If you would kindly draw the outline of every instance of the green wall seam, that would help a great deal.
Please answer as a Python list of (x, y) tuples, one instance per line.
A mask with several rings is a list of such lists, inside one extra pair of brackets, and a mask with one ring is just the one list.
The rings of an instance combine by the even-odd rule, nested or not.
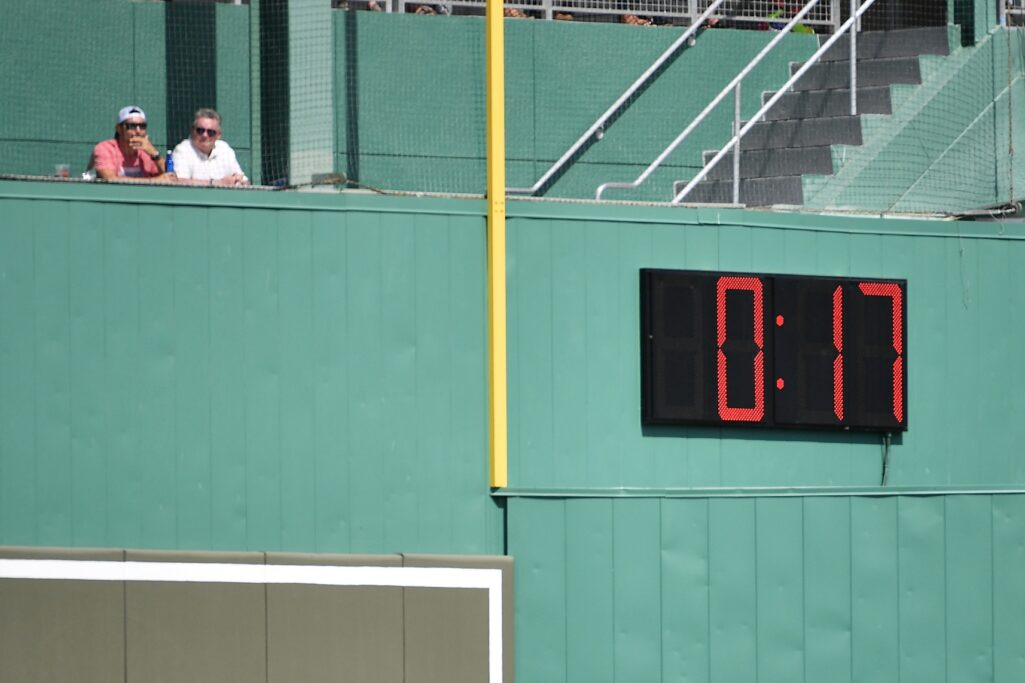
[(938, 487), (897, 486), (891, 487), (718, 487), (684, 489), (639, 487), (635, 488), (509, 488), (492, 490), (491, 495), (498, 498), (563, 499), (658, 498), (739, 498), (816, 497), (865, 497), (979, 495), (1025, 494), (1025, 488), (1012, 486), (1002, 487)]

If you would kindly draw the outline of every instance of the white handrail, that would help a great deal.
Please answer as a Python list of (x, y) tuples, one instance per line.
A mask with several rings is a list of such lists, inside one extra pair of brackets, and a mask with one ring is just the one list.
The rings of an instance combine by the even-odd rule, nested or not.
[(646, 180), (655, 169), (660, 165), (730, 92), (735, 90), (737, 86), (743, 79), (804, 17), (820, 0), (809, 0), (805, 5), (786, 25), (756, 56), (704, 109), (659, 155), (634, 181), (627, 183), (608, 182), (601, 185), (597, 188), (595, 198), (600, 200), (604, 191), (611, 188), (626, 189), (632, 189), (637, 187)]
[(670, 202), (674, 204), (680, 203), (685, 196), (702, 180), (727, 153), (736, 146), (738, 151), (734, 154), (739, 157), (739, 143), (742, 138), (793, 85), (800, 77), (804, 75), (839, 38), (854, 25), (864, 12), (874, 4), (875, 0), (866, 0), (859, 9), (842, 25), (840, 30), (835, 33), (824, 43), (820, 47), (813, 56), (800, 67), (791, 77), (733, 137), (716, 155)]
[(604, 125), (635, 92), (687, 41), (703, 26), (705, 22), (725, 0), (714, 0), (680, 37), (675, 40), (634, 82), (577, 140), (530, 188), (506, 188), (507, 194), (532, 194), (538, 191), (588, 140), (602, 130)]

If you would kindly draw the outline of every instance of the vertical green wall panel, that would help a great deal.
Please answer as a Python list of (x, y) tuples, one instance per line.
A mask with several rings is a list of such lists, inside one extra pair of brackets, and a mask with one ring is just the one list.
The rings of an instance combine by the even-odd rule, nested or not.
[[(408, 276), (415, 272), (416, 240), (402, 238), (408, 227), (386, 217), (379, 226), (381, 252), (377, 260), (381, 265), (381, 338), (389, 340), (388, 346), (381, 349), (381, 380), (391, 395), (383, 413), (381, 429), (386, 431), (388, 422), (415, 426), (416, 399), (415, 372), (416, 280)], [(416, 535), (407, 532), (406, 520), (415, 518), (418, 512), (415, 497), (415, 489), (410, 487), (387, 487), (382, 511), (385, 522), (383, 536), (388, 547), (406, 547)], [(415, 430), (409, 429), (393, 433), (382, 456), (384, 481), (401, 481), (408, 468), (408, 463), (399, 458), (401, 453), (415, 453)]]
[(345, 459), (337, 457), (338, 445), (346, 443), (349, 423), (346, 396), (348, 377), (346, 358), (349, 352), (348, 325), (348, 309), (346, 303), (347, 242), (345, 232), (338, 229), (338, 219), (332, 213), (316, 213), (311, 216), (313, 241), (316, 246), (312, 251), (313, 269), (318, 286), (310, 292), (314, 308), (312, 354), (315, 365), (314, 388), (316, 403), (313, 413), (314, 427), (315, 512), (316, 550), (349, 546), (351, 519), (344, 501), (348, 499), (350, 484), (349, 464)]
[[(602, 318), (600, 310), (592, 309), (588, 306), (587, 267), (593, 262), (588, 259), (572, 260), (572, 254), (579, 248), (587, 249), (587, 224), (579, 224), (560, 231), (552, 231), (550, 248), (554, 259), (570, 259), (560, 281), (563, 285), (553, 290), (551, 306), (552, 337), (563, 339), (564, 343), (552, 349), (551, 365), (554, 379), (551, 401), (553, 479), (571, 480), (584, 476), (587, 463), (571, 457), (572, 452), (588, 448), (591, 401), (600, 402), (607, 394), (589, 391), (592, 377), (587, 366), (589, 356), (586, 352), (587, 340), (593, 338), (587, 325), (589, 319)], [(593, 438), (597, 458), (604, 451), (601, 433)]]
[(993, 535), (993, 499), (987, 496), (950, 496), (945, 498), (946, 571), (946, 644), (947, 656), (946, 667), (948, 680), (994, 680), (994, 606), (992, 600), (980, 599), (980, 596), (994, 595), (993, 574), (993, 563), (980, 562), (979, 558), (994, 558)]
[[(851, 583), (850, 587), (851, 617), (850, 635), (852, 643), (851, 677), (853, 681), (900, 680), (900, 589), (898, 581), (900, 558), (894, 550), (898, 544), (897, 498), (856, 498), (851, 500), (850, 527)], [(937, 571), (933, 565), (928, 571)]]
[(281, 399), (280, 404), (281, 450), (290, 465), (281, 470), (282, 520), (282, 547), (286, 550), (299, 550), (316, 547), (315, 483), (316, 475), (314, 444), (314, 416), (305, 399), (314, 396), (314, 358), (313, 349), (314, 287), (312, 214), (305, 212), (287, 212), (279, 234), (278, 259), (281, 271), (280, 323), (281, 329)]
[(192, 207), (181, 207), (174, 210), (173, 219), (176, 226), (171, 253), (175, 272), (172, 293), (174, 323), (169, 331), (170, 343), (176, 351), (173, 356), (174, 427), (176, 498), (173, 508), (176, 512), (176, 533), (178, 538), (195, 539), (196, 547), (213, 549), (212, 539), (211, 442), (212, 393), (209, 383), (211, 375), (210, 341), (211, 335), (211, 273), (210, 228), (206, 211)]
[[(139, 450), (134, 456), (140, 471), (139, 497), (148, 503), (143, 507), (140, 523), (143, 547), (167, 548), (176, 546), (176, 486), (168, 486), (168, 482), (178, 482), (175, 426), (177, 417), (175, 402), (176, 375), (174, 367), (177, 348), (173, 341), (177, 326), (175, 313), (174, 284), (176, 265), (174, 259), (174, 221), (167, 210), (151, 216), (137, 218), (138, 252), (136, 283), (139, 315), (138, 326), (139, 348), (143, 350), (135, 382), (139, 392), (136, 409)], [(195, 253), (192, 258), (203, 257)]]
[(246, 411), (243, 397), (249, 395), (245, 374), (246, 360), (244, 345), (246, 339), (244, 322), (247, 314), (243, 284), (245, 222), (241, 211), (230, 209), (210, 209), (209, 225), (210, 317), (210, 446), (211, 542), (213, 548), (247, 548), (247, 441), (245, 437)]
[[(567, 601), (567, 581), (576, 577), (567, 570), (566, 503), (561, 500), (531, 500), (511, 499), (509, 503), (508, 533), (509, 553), (517, 558), (515, 570), (517, 591), (516, 647), (518, 653), (531, 652), (531, 657), (518, 656), (516, 664), (517, 675), (520, 680), (569, 681), (567, 656), (568, 644), (567, 624), (571, 624)], [(574, 668), (587, 671), (592, 668), (587, 661), (594, 652), (613, 652), (614, 631), (609, 628), (601, 648), (592, 642), (587, 651), (574, 656)], [(587, 599), (609, 600), (608, 585), (585, 583), (579, 587), (591, 586)], [(611, 554), (596, 567), (603, 573), (611, 575), (612, 559)], [(580, 602), (577, 597), (571, 605), (588, 615), (588, 602)], [(579, 680), (579, 674), (574, 671), (573, 680)], [(609, 668), (602, 668), (607, 677)], [(605, 665), (614, 664), (606, 660)]]
[[(947, 321), (948, 303), (952, 286), (959, 286), (960, 278), (953, 279), (944, 271), (946, 277), (930, 282), (909, 279), (908, 296), (908, 308), (919, 321), (914, 330), (908, 330), (907, 344), (909, 349), (917, 348), (920, 343), (931, 345), (931, 340), (948, 339)], [(932, 362), (943, 371), (934, 371), (929, 365), (920, 366), (909, 358), (908, 375), (908, 419), (915, 424), (943, 424), (957, 417), (948, 413), (957, 408), (957, 402), (945, 400), (928, 400), (932, 397), (945, 397), (945, 385), (949, 376), (946, 366), (948, 361), (945, 356)], [(916, 440), (921, 446), (914, 453), (898, 454), (901, 449), (891, 450), (890, 469), (891, 481), (897, 481), (916, 471), (923, 471), (937, 467), (956, 467), (961, 459), (959, 450), (949, 448), (949, 440), (952, 436), (939, 429), (916, 430)], [(946, 254), (946, 240), (939, 238), (926, 238), (915, 241), (916, 271), (945, 268)], [(951, 345), (951, 354), (958, 347)]]
[(613, 670), (614, 681), (643, 680), (649, 677), (653, 667), (657, 667), (662, 658), (661, 647), (661, 596), (650, 587), (659, 585), (660, 573), (659, 553), (661, 544), (660, 527), (660, 501), (656, 499), (631, 499), (617, 502), (612, 525), (614, 549), (612, 561), (615, 580), (613, 590), (615, 629), (613, 644)]
[[(509, 446), (510, 452), (517, 454), (509, 461), (511, 482), (526, 481), (535, 476), (543, 480), (554, 481), (552, 430), (554, 408), (551, 389), (547, 383), (535, 385), (534, 373), (552, 377), (552, 345), (530, 343), (535, 336), (554, 338), (554, 323), (550, 293), (557, 289), (553, 281), (552, 254), (550, 244), (552, 229), (543, 223), (536, 230), (529, 226), (509, 225), (508, 245), (523, 244), (525, 249), (508, 248), (508, 285), (517, 289), (509, 293), (508, 304)], [(521, 428), (529, 423), (530, 429)]]
[(993, 680), (1003, 683), (1025, 678), (1025, 611), (1020, 606), (1025, 603), (1025, 573), (1020, 570), (1025, 564), (1025, 500), (1020, 496), (995, 496), (993, 506), (992, 532), (993, 566), (992, 583), (994, 594), (1000, 598), (993, 601)]
[(72, 526), (70, 512), (71, 488), (70, 419), (70, 385), (69, 380), (70, 340), (69, 299), (70, 284), (68, 275), (69, 251), (69, 234), (66, 222), (48, 225), (37, 218), (32, 226), (35, 238), (34, 261), (35, 282), (44, 286), (36, 286), (32, 303), (34, 318), (35, 369), (38, 373), (35, 412), (35, 445), (40, 456), (36, 464), (37, 474), (48, 476), (49, 486), (37, 490), (35, 515), (38, 542), (48, 545), (65, 545), (71, 538)]
[(350, 510), (352, 521), (350, 533), (353, 544), (361, 545), (370, 539), (384, 537), (386, 512), (380, 490), (384, 480), (384, 464), (391, 438), (382, 442), (376, 436), (388, 427), (387, 413), (390, 390), (385, 384), (378, 390), (384, 359), (383, 350), (377, 340), (383, 336), (382, 319), (384, 304), (382, 289), (381, 265), (375, 256), (381, 253), (385, 243), (380, 234), (380, 217), (373, 214), (358, 214), (348, 225), (349, 248), (346, 252), (347, 305), (352, 343), (346, 359), (351, 390), (348, 396), (348, 445), (351, 450), (349, 489), (347, 494), (352, 502)]
[(757, 640), (758, 681), (800, 681), (794, 674), (804, 668), (805, 652), (805, 580), (802, 554), (805, 544), (803, 531), (804, 519), (803, 500), (798, 497), (756, 500), (756, 542)]
[[(486, 281), (486, 248), (483, 222), (478, 214), (469, 213), (449, 218), (446, 233), (450, 246), (450, 266), (440, 274), (448, 274), (447, 291), (452, 294), (443, 310), (419, 309), (419, 320), (439, 335), (446, 335), (451, 352), (447, 366), (438, 367), (435, 381), (451, 383), (453, 391), (447, 439), (452, 451), (449, 463), (449, 486), (454, 490), (478, 492), (482, 482), (488, 482), (488, 465), (481, 455), (487, 452), (487, 354), (484, 335), (486, 328), (486, 291), (482, 283)], [(449, 501), (453, 507), (448, 518), (455, 539), (464, 538), (483, 539), (484, 546), (475, 546), (474, 553), (505, 546), (505, 535), (492, 501), (484, 496), (471, 495), (453, 496), (439, 490), (433, 495)], [(418, 456), (423, 465), (429, 467), (432, 459), (426, 450)]]
[(138, 237), (139, 207), (122, 205), (107, 210), (106, 217), (104, 266), (105, 290), (101, 303), (106, 329), (105, 367), (108, 392), (106, 400), (106, 428), (108, 432), (106, 475), (108, 527), (106, 539), (125, 539), (120, 545), (124, 547), (142, 547), (145, 542), (141, 527), (143, 467), (139, 455), (145, 451), (146, 439), (139, 434), (138, 410), (142, 397), (138, 381), (142, 374), (140, 293), (139, 288), (141, 251)]
[(945, 662), (936, 653), (947, 651), (947, 615), (946, 602), (947, 572), (944, 521), (945, 498), (941, 497), (903, 498), (898, 501), (898, 519), (899, 596), (900, 624), (899, 635), (900, 651), (899, 674), (901, 680), (938, 680), (944, 678)]
[[(244, 310), (243, 329), (244, 382), (246, 391), (244, 401), (244, 436), (246, 451), (246, 499), (260, 504), (246, 506), (246, 548), (280, 548), (282, 495), (279, 484), (281, 473), (279, 454), (280, 445), (281, 357), (278, 352), (281, 344), (280, 297), (281, 276), (278, 259), (278, 239), (281, 220), (281, 212), (265, 213), (247, 217), (244, 234), (242, 284)], [(370, 487), (376, 486), (379, 482), (367, 482)]]
[[(416, 217), (416, 238), (413, 247), (415, 258), (409, 266), (415, 269), (416, 280), (436, 282), (436, 287), (419, 287), (412, 294), (412, 319), (411, 360), (416, 360), (412, 379), (414, 392), (409, 418), (415, 426), (416, 464), (411, 476), (419, 483), (418, 492), (407, 503), (417, 520), (417, 528), (409, 531), (421, 533), (423, 529), (442, 526), (441, 521), (452, 514), (456, 502), (445, 495), (445, 483), (460, 474), (450, 450), (455, 426), (448, 420), (448, 412), (455, 398), (452, 388), (445, 378), (443, 369), (449, 367), (451, 358), (465, 350), (450, 346), (448, 329), (456, 323), (449, 304), (454, 297), (459, 264), (452, 253), (453, 237), (448, 228), (447, 219), (441, 216), (420, 215)], [(420, 458), (419, 453), (442, 452), (444, 457), (436, 459)], [(439, 316), (430, 311), (445, 311)]]
[(710, 680), (752, 680), (757, 676), (758, 662), (757, 635), (758, 631), (757, 594), (757, 546), (756, 501), (752, 499), (733, 500), (727, 499), (713, 499), (709, 501), (708, 544), (708, 560), (710, 567), (709, 625), (710, 637)]
[[(838, 683), (852, 680), (852, 609), (851, 598), (852, 574), (851, 500), (840, 497), (836, 498), (802, 498), (803, 544), (796, 554), (803, 557), (803, 630), (805, 655), (804, 676), (807, 681), (829, 680)], [(804, 548), (814, 548), (818, 551), (812, 555), (804, 553)]]
[(661, 580), (661, 622), (663, 631), (662, 656), (662, 670), (665, 680), (710, 680), (711, 633), (710, 626), (710, 589), (711, 573), (709, 550), (709, 500), (696, 498), (673, 501), (669, 504), (663, 500), (661, 524), (661, 572), (671, 580)]
[(0, 290), (0, 304), (3, 308), (0, 323), (6, 342), (1, 356), (0, 375), (4, 378), (0, 385), (0, 502), (0, 519), (5, 537), (13, 544), (31, 544), (36, 542), (35, 510), (36, 506), (36, 468), (34, 460), (22, 456), (35, 450), (35, 422), (36, 384), (34, 375), (35, 351), (33, 344), (35, 316), (32, 304), (34, 297), (34, 226), (30, 214), (23, 214), (8, 222), (5, 234), (11, 248), (0, 250), (4, 285)]
[(565, 584), (565, 600), (567, 614), (586, 613), (587, 619), (567, 619), (566, 624), (566, 682), (579, 683), (607, 680), (616, 668), (619, 659), (615, 648), (596, 648), (594, 643), (613, 642), (616, 637), (619, 598), (615, 558), (622, 548), (617, 544), (613, 522), (613, 502), (607, 499), (581, 500), (579, 505), (566, 506), (565, 557), (574, 578)]
[(69, 503), (73, 532), (69, 543), (90, 547), (101, 546), (107, 533), (107, 453), (108, 435), (105, 418), (106, 370), (103, 363), (96, 360), (104, 358), (106, 334), (105, 320), (98, 306), (104, 297), (105, 271), (96, 265), (104, 263), (104, 240), (105, 212), (102, 205), (91, 204), (73, 208), (79, 222), (77, 229), (68, 231), (69, 252), (77, 257), (69, 260), (68, 280), (76, 284), (69, 288), (70, 352), (71, 499)]

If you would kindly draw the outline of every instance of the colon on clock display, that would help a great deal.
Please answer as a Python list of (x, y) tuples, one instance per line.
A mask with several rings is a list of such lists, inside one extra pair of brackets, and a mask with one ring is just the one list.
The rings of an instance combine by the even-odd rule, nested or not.
[(896, 431), (907, 429), (906, 280), (827, 277), (641, 269), (642, 420), (646, 424), (712, 424)]

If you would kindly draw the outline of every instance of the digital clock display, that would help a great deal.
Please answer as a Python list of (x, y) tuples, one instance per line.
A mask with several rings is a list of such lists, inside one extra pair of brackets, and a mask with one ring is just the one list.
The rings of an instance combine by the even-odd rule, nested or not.
[(642, 417), (644, 424), (711, 424), (895, 431), (907, 430), (906, 280), (846, 278), (643, 269), (641, 273), (642, 375)]

